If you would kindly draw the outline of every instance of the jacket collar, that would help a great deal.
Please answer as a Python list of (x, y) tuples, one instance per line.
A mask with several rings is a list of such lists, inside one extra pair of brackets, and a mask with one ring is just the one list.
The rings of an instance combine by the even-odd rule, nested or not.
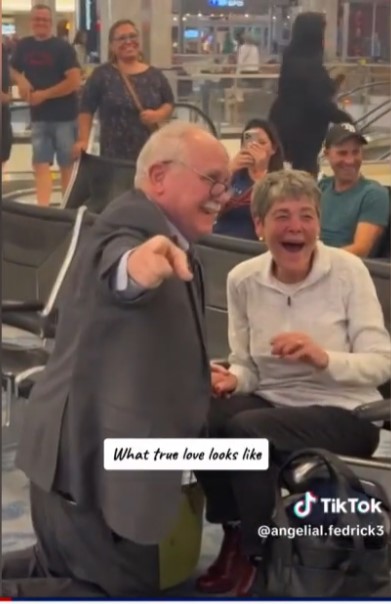
[(190, 243), (189, 242), (175, 225), (170, 221), (165, 213), (159, 205), (149, 196), (142, 189), (141, 192), (148, 201), (153, 204), (153, 205), (163, 218), (168, 229), (168, 234), (183, 251), (188, 251), (190, 247)]
[[(324, 278), (331, 271), (331, 260), (328, 247), (321, 242), (317, 242), (314, 253), (315, 255), (312, 267), (310, 272), (298, 288), (298, 291), (307, 287), (308, 287)], [(273, 258), (271, 252), (267, 252), (258, 257), (260, 258), (259, 269), (257, 273), (257, 280), (264, 286), (274, 289), (279, 290), (278, 283), (273, 273)], [(281, 284), (281, 290), (282, 288), (284, 284)]]
[(166, 218), (166, 219), (171, 236), (176, 242), (179, 247), (184, 251), (188, 251), (190, 247), (189, 241), (185, 238), (179, 230), (171, 221)]

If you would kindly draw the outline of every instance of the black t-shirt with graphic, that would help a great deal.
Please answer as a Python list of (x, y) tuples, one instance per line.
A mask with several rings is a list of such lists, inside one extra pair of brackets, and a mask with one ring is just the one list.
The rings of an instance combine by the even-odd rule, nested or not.
[[(22, 39), (18, 44), (11, 62), (12, 67), (19, 72), (24, 74), (35, 90), (43, 90), (55, 86), (64, 80), (66, 71), (73, 68), (79, 68), (76, 54), (72, 46), (62, 39), (54, 37), (44, 40), (38, 40), (31, 36)], [(31, 121), (70, 121), (76, 119), (78, 112), (78, 97), (76, 92), (65, 96), (48, 100), (41, 104), (31, 108)]]

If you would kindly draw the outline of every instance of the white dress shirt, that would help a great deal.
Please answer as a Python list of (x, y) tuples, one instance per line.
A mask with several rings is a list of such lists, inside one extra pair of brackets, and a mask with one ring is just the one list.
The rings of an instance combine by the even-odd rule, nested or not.
[[(133, 299), (140, 295), (145, 291), (144, 287), (140, 285), (128, 275), (127, 266), (127, 262), (130, 254), (134, 252), (137, 248), (134, 248), (124, 253), (119, 262), (116, 274), (115, 287), (116, 291), (122, 295), (124, 295), (128, 298)], [(173, 224), (167, 219), (168, 224), (171, 236), (177, 240), (179, 247), (185, 251), (189, 250), (189, 243), (180, 232), (174, 224)]]

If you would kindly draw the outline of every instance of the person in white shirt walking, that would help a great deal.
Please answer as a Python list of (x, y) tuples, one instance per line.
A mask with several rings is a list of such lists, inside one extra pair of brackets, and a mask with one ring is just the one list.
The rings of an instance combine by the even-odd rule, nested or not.
[(237, 59), (237, 64), (238, 72), (243, 73), (256, 73), (259, 71), (260, 63), (260, 57), (259, 50), (255, 42), (250, 34), (246, 34), (244, 38), (244, 43), (239, 47)]
[(257, 533), (258, 526), (270, 524), (274, 506), (275, 479), (279, 466), (287, 454), (306, 447), (320, 447), (340, 455), (366, 457), (375, 451), (379, 438), (379, 429), (368, 421), (359, 418), (354, 412), (356, 406), (382, 399), (377, 388), (391, 378), (391, 340), (385, 327), (382, 311), (370, 274), (362, 261), (345, 250), (328, 247), (319, 241), (320, 225), (319, 220), (320, 192), (311, 176), (303, 171), (288, 170), (270, 173), (254, 187), (252, 210), (258, 234), (268, 244), (268, 252), (237, 265), (229, 274), (227, 287), (230, 354), (230, 369), (212, 366), (212, 384), (215, 396), (212, 400), (209, 435), (213, 437), (238, 438), (267, 438), (270, 443), (270, 468), (262, 472), (202, 472), (196, 474), (206, 492), (208, 521), (224, 525), (224, 539), (219, 558), (198, 581), (198, 588), (204, 592), (215, 593), (231, 591), (231, 595), (242, 597), (250, 594), (257, 570), (250, 558), (262, 556), (263, 544)]

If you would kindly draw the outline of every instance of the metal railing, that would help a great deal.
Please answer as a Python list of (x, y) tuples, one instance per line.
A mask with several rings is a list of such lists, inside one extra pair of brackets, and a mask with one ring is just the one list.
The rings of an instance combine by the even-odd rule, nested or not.
[(368, 119), (371, 115), (382, 109), (388, 105), (391, 105), (391, 99), (387, 99), (381, 102), (381, 103), (370, 110), (355, 122), (357, 124)]
[(381, 118), (386, 116), (391, 110), (391, 102), (390, 102), (388, 107), (381, 113), (379, 114), (374, 118), (365, 124), (361, 129), (364, 133), (372, 126), (378, 122)]
[[(188, 103), (179, 102), (174, 104), (173, 112), (170, 118), (170, 122), (176, 119), (193, 123), (207, 130), (217, 138), (218, 134), (215, 125), (208, 115), (195, 105)], [(88, 146), (88, 152), (94, 154), (99, 154), (99, 147), (100, 129), (98, 120), (94, 118), (93, 126), (91, 130)]]
[(365, 83), (358, 86), (348, 91), (342, 93), (337, 96), (337, 100), (339, 101), (343, 98), (348, 96), (352, 96), (354, 93), (379, 86), (386, 86), (390, 84), (389, 80), (384, 80), (382, 81)]
[[(20, 172), (8, 170), (4, 175), (2, 185), (4, 198), (24, 197), (34, 195), (35, 191), (34, 184), (33, 170)], [(212, 134), (217, 137), (218, 133), (212, 120), (198, 107), (189, 103), (175, 103), (172, 119), (180, 119), (194, 123), (204, 128)], [(91, 153), (99, 154), (99, 123), (95, 119), (90, 135), (88, 150)], [(31, 133), (26, 129), (14, 135), (14, 145), (28, 145), (31, 141)], [(28, 106), (25, 102), (17, 101), (11, 108), (11, 113), (15, 113), (23, 111), (28, 111)], [(60, 188), (58, 184), (53, 183), (53, 192), (59, 192)], [(28, 187), (22, 185), (31, 182)], [(25, 122), (28, 124), (29, 116), (29, 114)], [(57, 174), (56, 170), (52, 171)]]
[[(219, 114), (216, 126), (212, 117), (217, 117), (217, 111), (216, 106), (220, 107), (220, 113), (225, 110), (224, 103), (229, 103), (229, 97), (221, 98), (224, 90), (217, 88), (211, 91), (211, 97), (209, 100), (209, 104), (215, 105), (214, 116), (210, 116), (207, 111), (203, 110), (196, 104), (185, 102), (179, 102), (174, 105), (173, 119), (180, 119), (195, 123), (208, 130), (216, 137), (220, 137), (222, 133), (221, 124), (222, 118)], [(391, 111), (391, 99), (386, 99), (357, 119), (356, 124), (365, 132)], [(380, 82), (373, 82), (361, 85), (339, 95), (338, 99), (344, 98), (363, 90), (369, 90), (377, 86), (384, 84), (384, 80)], [(91, 136), (89, 150), (94, 153), (99, 153), (99, 126), (96, 121)], [(31, 133), (27, 130), (17, 133), (14, 140), (15, 144), (26, 144), (31, 138)], [(23, 102), (19, 101), (11, 106), (11, 112), (28, 111), (28, 105)], [(378, 159), (387, 159), (388, 155), (388, 151), (384, 151), (384, 146), (380, 146), (381, 155)], [(235, 138), (238, 132), (230, 132), (230, 138)], [(248, 77), (249, 81), (258, 79), (256, 75)], [(270, 101), (271, 95), (269, 91), (264, 92)], [(207, 75), (206, 81), (214, 77), (210, 74), (204, 74)], [(268, 79), (268, 75), (264, 74), (263, 79)], [(225, 75), (224, 79), (231, 76)], [(235, 90), (239, 90), (235, 85)]]

